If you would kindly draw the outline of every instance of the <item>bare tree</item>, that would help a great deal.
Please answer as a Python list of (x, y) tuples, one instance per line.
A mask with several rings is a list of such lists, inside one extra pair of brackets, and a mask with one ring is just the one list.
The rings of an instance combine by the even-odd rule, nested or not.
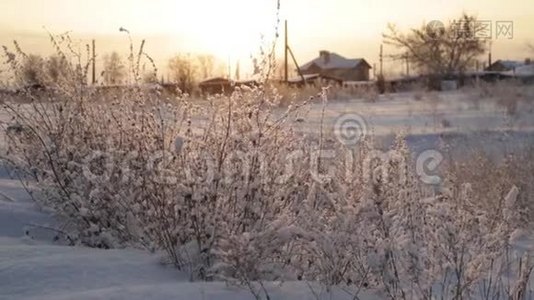
[(169, 60), (168, 67), (171, 76), (171, 80), (178, 84), (178, 86), (182, 92), (191, 93), (193, 90), (196, 81), (196, 77), (198, 73), (198, 67), (195, 62), (190, 55), (185, 55), (179, 54)]
[(148, 84), (153, 84), (158, 83), (158, 81), (157, 74), (153, 72), (143, 72), (141, 78), (143, 83)]
[(65, 57), (63, 57), (56, 55), (51, 55), (45, 63), (45, 69), (48, 82), (49, 80), (52, 83), (57, 83), (63, 79), (68, 78), (69, 70), (70, 67), (68, 62)]
[(116, 52), (112, 52), (111, 54), (104, 57), (104, 70), (102, 73), (104, 79), (104, 83), (110, 85), (119, 84), (123, 82), (126, 76), (126, 69), (119, 54)]
[(215, 76), (230, 77), (228, 63), (220, 61), (216, 66), (215, 71)]
[(34, 86), (38, 85), (45, 86), (50, 86), (58, 83), (62, 80), (69, 78), (69, 70), (70, 66), (67, 60), (63, 57), (57, 55), (53, 55), (45, 59), (38, 55), (30, 54), (25, 56), (23, 60), (19, 75), (19, 84), (26, 86)]
[(432, 22), (424, 25), (418, 29), (411, 29), (408, 34), (404, 34), (398, 31), (394, 25), (388, 25), (388, 33), (383, 34), (384, 42), (395, 47), (400, 50), (400, 54), (392, 56), (398, 59), (407, 58), (416, 69), (422, 73), (428, 75), (438, 78), (453, 74), (461, 74), (466, 71), (468, 67), (473, 65), (477, 57), (485, 52), (485, 40), (477, 38), (477, 34), (483, 29), (482, 23), (477, 21), (475, 17), (464, 14), (460, 19), (445, 25), (438, 22)]
[(42, 57), (38, 55), (31, 54), (26, 56), (25, 55), (20, 72), (19, 78), (19, 82), (21, 85), (28, 86), (43, 85), (43, 71), (44, 61)]
[(213, 76), (215, 63), (215, 58), (211, 55), (198, 55), (197, 58), (199, 65), (200, 72), (202, 76), (203, 79), (205, 79)]
[(158, 83), (157, 70), (157, 68), (155, 68), (155, 65), (147, 68), (147, 64), (143, 64), (141, 70), (141, 79), (142, 83), (149, 84), (153, 84)]

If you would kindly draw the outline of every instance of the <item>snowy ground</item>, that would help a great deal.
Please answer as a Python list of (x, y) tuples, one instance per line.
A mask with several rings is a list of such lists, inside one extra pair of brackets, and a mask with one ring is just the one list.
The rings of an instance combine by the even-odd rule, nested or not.
[[(49, 213), (35, 206), (30, 197), (16, 180), (11, 178), (3, 167), (0, 171), (0, 299), (252, 299), (250, 292), (242, 288), (228, 286), (223, 282), (205, 283), (190, 283), (185, 275), (172, 268), (162, 265), (156, 255), (132, 249), (122, 250), (104, 250), (54, 245), (52, 232), (34, 225), (55, 227), (56, 222)], [(339, 102), (331, 101), (328, 105), (325, 116), (326, 130), (330, 130), (338, 117), (344, 113), (356, 113), (364, 117), (372, 133), (387, 140), (391, 140), (391, 134), (405, 129), (410, 147), (417, 151), (435, 147), (441, 138), (445, 138), (460, 153), (486, 148), (499, 154), (517, 147), (525, 149), (534, 145), (534, 115), (531, 108), (526, 107), (518, 110), (518, 114), (511, 117), (505, 114), (503, 109), (483, 100), (478, 108), (455, 92), (439, 93), (439, 101), (416, 101), (410, 93), (382, 99), (376, 103), (366, 103), (358, 100)], [(268, 285), (272, 299), (315, 299), (307, 285), (301, 282), (289, 282), (280, 286), (274, 282)], [(294, 123), (302, 132), (314, 132), (320, 126), (321, 104), (314, 104), (308, 114), (303, 116), (304, 122)], [(326, 299), (348, 299), (352, 298), (341, 291), (337, 291), (332, 295), (324, 295)], [(380, 299), (369, 294), (361, 294), (361, 299)], [(448, 120), (446, 127), (442, 120)]]
[[(518, 107), (517, 113), (512, 116), (507, 115), (504, 108), (500, 107), (488, 99), (479, 99), (478, 107), (473, 99), (478, 95), (471, 95), (467, 93), (458, 91), (449, 91), (451, 92), (431, 93), (424, 95), (422, 100), (416, 100), (413, 93), (403, 93), (392, 95), (381, 96), (380, 100), (375, 103), (371, 103), (360, 100), (338, 101), (331, 101), (326, 105), (324, 123), (328, 125), (333, 125), (336, 118), (344, 114), (357, 113), (363, 117), (374, 135), (383, 135), (395, 133), (402, 130), (407, 131), (411, 134), (425, 134), (456, 131), (469, 132), (511, 129), (525, 131), (534, 131), (533, 105), (525, 105)], [(301, 125), (303, 131), (313, 131), (318, 128), (321, 120), (321, 103), (314, 103), (310, 112)]]
[[(204, 283), (200, 282), (190, 283), (186, 275), (173, 268), (161, 264), (158, 256), (134, 249), (108, 250), (53, 245), (53, 236), (50, 231), (36, 228), (30, 225), (54, 226), (55, 222), (51, 215), (35, 206), (28, 194), (22, 189), (16, 180), (10, 178), (6, 170), (1, 168), (0, 176), (0, 299), (48, 299), (52, 300), (67, 299), (173, 299), (181, 300), (229, 299), (254, 299), (249, 291), (240, 287), (228, 286), (222, 282)], [(290, 282), (282, 285), (275, 283), (267, 284), (273, 299), (315, 299), (306, 284), (302, 282)], [(333, 294), (334, 299), (352, 299), (346, 293), (338, 291)], [(367, 294), (366, 299), (380, 299)]]
[[(454, 91), (424, 94), (422, 100), (413, 92), (381, 96), (378, 102), (372, 103), (363, 100), (331, 101), (326, 106), (323, 121), (323, 130), (326, 135), (332, 134), (337, 120), (345, 115), (356, 114), (360, 115), (365, 123), (365, 135), (374, 137), (378, 148), (383, 149), (391, 145), (397, 133), (403, 133), (410, 149), (415, 156), (423, 151), (431, 149), (441, 151), (445, 143), (452, 158), (461, 160), (475, 153), (482, 152), (498, 160), (506, 155), (531, 151), (534, 146), (534, 89), (530, 89), (530, 103), (520, 103), (515, 114), (507, 114), (506, 109), (496, 104), (496, 100), (480, 98), (476, 92)], [(300, 122), (295, 122), (295, 127), (301, 132), (312, 135), (317, 133), (321, 125), (322, 105), (319, 101), (313, 104), (310, 110), (302, 116)]]

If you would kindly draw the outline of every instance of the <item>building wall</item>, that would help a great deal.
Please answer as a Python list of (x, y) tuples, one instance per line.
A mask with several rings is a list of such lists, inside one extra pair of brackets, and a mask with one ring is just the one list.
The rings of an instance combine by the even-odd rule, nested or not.
[(305, 70), (301, 70), (303, 74), (318, 74), (322, 72), (322, 70), (316, 65), (314, 64), (309, 67), (309, 68)]
[(328, 75), (336, 77), (344, 80), (345, 81), (368, 81), (369, 79), (369, 70), (366, 66), (361, 65), (357, 67), (352, 69), (339, 69), (329, 70), (326, 72)]
[(360, 65), (353, 69), (348, 72), (347, 77), (351, 79), (347, 79), (347, 80), (358, 81), (367, 81), (369, 80), (369, 76), (370, 68), (363, 64), (360, 64)]
[(303, 74), (321, 74), (339, 78), (345, 81), (369, 81), (369, 75), (370, 69), (365, 64), (361, 64), (356, 67), (352, 69), (334, 69), (322, 70), (318, 67), (316, 65), (312, 65), (311, 67), (306, 70), (301, 70)]
[(503, 65), (500, 63), (495, 63), (493, 64), (487, 68), (487, 71), (498, 71), (498, 72), (502, 71), (506, 71), (510, 70), (508, 69)]

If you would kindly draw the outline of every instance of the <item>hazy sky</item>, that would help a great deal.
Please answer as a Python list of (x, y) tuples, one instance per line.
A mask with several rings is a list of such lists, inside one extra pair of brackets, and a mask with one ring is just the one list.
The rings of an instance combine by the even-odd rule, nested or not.
[[(259, 49), (262, 33), (268, 39), (273, 38), (276, 22), (276, 0), (92, 0), (88, 1), (66, 0), (0, 0), (0, 44), (9, 44), (11, 40), (18, 39), (26, 51), (46, 53), (51, 51), (46, 35), (46, 30), (56, 33), (71, 31), (73, 36), (82, 39), (96, 38), (99, 53), (113, 50), (126, 51), (128, 46), (127, 36), (117, 30), (122, 26), (127, 28), (135, 38), (146, 38), (149, 52), (162, 64), (170, 55), (180, 52), (211, 53), (225, 60), (247, 60), (250, 55)], [(495, 58), (522, 59), (529, 55), (526, 44), (534, 41), (534, 0), (330, 0), (281, 0), (280, 20), (289, 19), (290, 43), (300, 64), (312, 58), (323, 48), (350, 57), (364, 57), (372, 64), (377, 62), (381, 36), (389, 22), (405, 29), (433, 20), (440, 20), (445, 23), (459, 16), (464, 12), (475, 14), (479, 19), (493, 21), (493, 46)], [(495, 39), (495, 21), (514, 21), (514, 39)], [(393, 69), (393, 62), (386, 62), (386, 69)], [(386, 52), (394, 50), (386, 48)]]

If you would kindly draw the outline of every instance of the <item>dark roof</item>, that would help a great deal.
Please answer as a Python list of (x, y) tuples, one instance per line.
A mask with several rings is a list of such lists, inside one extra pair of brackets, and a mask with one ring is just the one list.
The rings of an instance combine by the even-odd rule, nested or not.
[(208, 85), (221, 85), (221, 84), (225, 85), (229, 84), (242, 85), (253, 85), (258, 83), (257, 81), (252, 79), (244, 80), (231, 80), (226, 78), (220, 77), (216, 77), (212, 78), (199, 82), (200, 87), (201, 86)]
[(512, 70), (510, 70), (502, 73), (506, 75), (511, 75), (519, 77), (529, 77), (534, 76), (534, 64), (530, 64), (526, 65), (524, 64), (519, 66), (518, 66)]
[(500, 60), (501, 64), (507, 68), (511, 69), (522, 66), (524, 65), (524, 61), (520, 61), (504, 60)]
[(497, 64), (500, 64), (505, 68), (509, 70), (511, 70), (518, 67), (522, 66), (526, 63), (523, 61), (504, 60), (498, 60), (494, 62), (490, 67)]
[(333, 52), (328, 53), (329, 56), (327, 60), (323, 57), (320, 56), (309, 62), (299, 67), (303, 70), (307, 69), (313, 65), (315, 65), (324, 70), (329, 69), (351, 69), (357, 67), (359, 64), (364, 63), (371, 67), (363, 58), (351, 59), (346, 58), (338, 54)]
[(231, 82), (229, 79), (221, 77), (215, 77), (213, 78), (207, 79), (203, 81), (199, 82), (199, 85), (203, 85), (220, 84), (230, 84)]

